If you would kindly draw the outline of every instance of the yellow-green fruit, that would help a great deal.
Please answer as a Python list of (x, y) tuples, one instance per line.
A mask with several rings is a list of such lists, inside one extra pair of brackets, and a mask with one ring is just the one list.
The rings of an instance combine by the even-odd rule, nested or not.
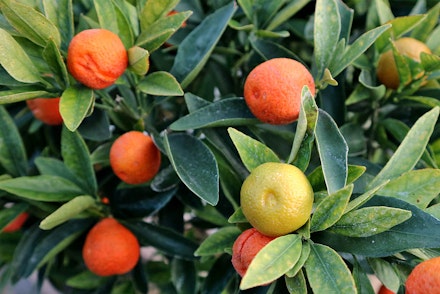
[(313, 190), (305, 174), (300, 169), (290, 164), (269, 162), (260, 165), (252, 171), (243, 183), (240, 196), (242, 211), (251, 225), (263, 234), (269, 236), (279, 236), (287, 234), (296, 230), (305, 224), (311, 215), (314, 198)]

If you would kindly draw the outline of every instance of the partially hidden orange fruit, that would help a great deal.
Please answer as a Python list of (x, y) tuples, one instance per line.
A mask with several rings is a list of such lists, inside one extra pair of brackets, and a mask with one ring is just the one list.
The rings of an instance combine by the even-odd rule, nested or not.
[(22, 228), (23, 224), (25, 223), (29, 216), (29, 215), (27, 212), (23, 212), (20, 214), (11, 222), (5, 227), (3, 228), (2, 232), (15, 232)]
[(135, 235), (115, 219), (111, 217), (107, 217), (98, 222), (88, 233), (83, 248), (82, 253), (85, 264), (90, 271), (99, 276), (121, 275), (127, 273), (133, 269), (137, 263), (140, 257), (140, 245)]
[(412, 270), (407, 279), (405, 284), (406, 294), (440, 294), (440, 256), (438, 257), (432, 258), (424, 261), (420, 263)]
[(26, 100), (26, 104), (31, 111), (34, 117), (48, 125), (61, 125), (63, 121), (62, 117), (59, 110), (60, 97), (56, 98), (38, 98)]
[(232, 262), (233, 266), (237, 272), (240, 276), (244, 276), (250, 264), (259, 251), (267, 244), (275, 238), (273, 237), (265, 236), (253, 227), (242, 232), (239, 236), (235, 241), (232, 248)]
[(139, 131), (130, 131), (117, 138), (112, 145), (110, 151), (110, 165), (116, 176), (126, 183), (131, 184), (139, 184), (147, 182), (153, 178), (156, 175), (160, 168), (161, 160), (161, 153), (154, 143), (151, 137), (144, 133)]
[(304, 173), (292, 164), (283, 163), (267, 162), (256, 167), (245, 180), (242, 185), (240, 193), (240, 199), (242, 211), (246, 218), (252, 226), (265, 235), (270, 236), (281, 236), (293, 232), (305, 224), (309, 219), (311, 215), (314, 199), (314, 193), (310, 183)]
[[(379, 59), (376, 72), (378, 77), (379, 81), (383, 84), (388, 88), (393, 89), (397, 89), (400, 84), (400, 80), (399, 75), (394, 56), (392, 49), (389, 49), (380, 56)], [(399, 53), (408, 57), (420, 63), (420, 54), (423, 52), (431, 54), (431, 50), (427, 45), (420, 41), (416, 39), (408, 37), (404, 37), (394, 41), (394, 45), (396, 49)]]
[(124, 72), (128, 65), (128, 56), (127, 51), (118, 35), (106, 29), (88, 29), (81, 32), (74, 36), (69, 45), (67, 56), (67, 66), (70, 73), (76, 80), (88, 87), (94, 89), (102, 89), (112, 85)]
[(301, 104), (301, 95), (303, 87), (307, 86), (314, 97), (315, 93), (315, 85), (313, 77), (306, 67), (298, 61), (287, 58), (275, 58), (266, 61), (258, 65), (250, 72), (245, 81), (244, 88), (244, 98), (249, 108), (253, 115), (263, 122), (276, 125), (286, 124), (296, 121), (299, 115)]
[(395, 293), (387, 288), (383, 285), (379, 288), (378, 294), (395, 294)]

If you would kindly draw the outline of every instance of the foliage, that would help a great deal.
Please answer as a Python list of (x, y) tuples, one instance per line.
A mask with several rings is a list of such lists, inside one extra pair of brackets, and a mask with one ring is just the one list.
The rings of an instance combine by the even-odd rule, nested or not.
[[(31, 212), (31, 217), (20, 232), (0, 234), (0, 289), (37, 273), (39, 288), (46, 279), (59, 290), (74, 293), (145, 293), (158, 287), (163, 293), (233, 293), (258, 286), (258, 293), (374, 293), (367, 275), (374, 274), (391, 290), (403, 293), (406, 276), (417, 262), (440, 254), (440, 135), (437, 121), (440, 108), (440, 44), (439, 5), (437, 1), (337, 0), (235, 0), (157, 0), (0, 0), (0, 208), (0, 229), (23, 211)], [(240, 209), (239, 193), (242, 182), (254, 167), (269, 160), (293, 163), (307, 174), (315, 193), (314, 211), (309, 222), (297, 231), (277, 239), (256, 257), (247, 275), (241, 281), (230, 263), (232, 244), (242, 229), (249, 226)], [(252, 68), (263, 61), (275, 57), (287, 57), (299, 60), (310, 68), (318, 88), (317, 97), (304, 90), (300, 116), (297, 122), (282, 126), (262, 125), (249, 111), (242, 97), (244, 80)], [(114, 86), (101, 90), (92, 90), (78, 84), (68, 73), (65, 62), (68, 43), (78, 31), (97, 27), (106, 28), (118, 34), (129, 51), (130, 66)], [(85, 267), (80, 255), (85, 234), (99, 218), (112, 214), (137, 236), (142, 247), (148, 252), (130, 274), (105, 278), (94, 276)], [(161, 171), (150, 183), (134, 186), (121, 183), (112, 172), (108, 158), (109, 149), (115, 138), (130, 130), (146, 131), (152, 136), (163, 155)], [(420, 65), (396, 53), (402, 85), (394, 92), (377, 82), (375, 71), (380, 53), (392, 46), (390, 40), (407, 35), (422, 40), (431, 48), (433, 54), (423, 54)], [(60, 109), (64, 122), (63, 126), (48, 126), (34, 119), (24, 101), (37, 97), (61, 97)], [(420, 72), (429, 80), (424, 84)]]

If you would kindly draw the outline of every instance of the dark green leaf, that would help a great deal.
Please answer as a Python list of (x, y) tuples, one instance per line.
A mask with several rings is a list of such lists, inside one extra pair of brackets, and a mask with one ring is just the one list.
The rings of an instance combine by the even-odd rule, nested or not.
[(201, 288), (201, 294), (218, 293), (222, 293), (222, 292), (230, 281), (231, 279), (236, 273), (235, 269), (232, 267), (231, 258), (230, 254), (223, 254), (215, 261), (210, 270)]
[(231, 3), (217, 10), (212, 14), (206, 17), (182, 42), (179, 46), (175, 61), (170, 71), (171, 74), (174, 75), (184, 88), (189, 85), (202, 69), (227, 26), (236, 9), (235, 1)]
[(311, 251), (308, 259), (305, 265), (307, 277), (311, 287), (314, 293), (356, 293), (356, 289), (353, 277), (350, 271), (340, 255), (330, 247), (320, 244), (311, 244)]
[(214, 156), (210, 150), (201, 141), (194, 137), (186, 134), (172, 134), (165, 137), (165, 147), (170, 160), (179, 177), (188, 188), (199, 197), (212, 205), (216, 205), (219, 198), (219, 176), (217, 164)]
[(93, 289), (97, 288), (104, 283), (105, 279), (109, 279), (106, 277), (101, 277), (96, 275), (89, 271), (84, 271), (74, 276), (69, 278), (66, 282), (66, 285), (77, 289)]
[(177, 294), (192, 294), (196, 293), (196, 289), (197, 285), (196, 269), (193, 261), (191, 261), (175, 258), (171, 262), (171, 277), (173, 284), (177, 290)]
[(71, 131), (75, 131), (79, 126), (84, 119), (90, 112), (93, 106), (95, 98), (94, 94), (92, 89), (84, 87), (77, 87), (73, 86), (66, 89), (63, 93), (61, 97), (60, 104), (60, 112), (64, 122), (67, 128)]
[(375, 292), (373, 288), (372, 283), (369, 277), (366, 272), (362, 269), (361, 265), (358, 263), (356, 259), (354, 261), (353, 271), (353, 275), (355, 282), (357, 290), (357, 293), (362, 294), (374, 294)]
[(194, 129), (206, 127), (231, 126), (238, 125), (245, 125), (251, 123), (257, 123), (259, 122), (250, 111), (243, 98), (235, 98), (231, 98), (220, 100), (219, 101), (200, 108), (187, 115), (182, 117), (170, 125), (171, 130), (181, 130)]
[(13, 120), (7, 111), (3, 106), (0, 106), (0, 142), (1, 140), (0, 149), (0, 165), (12, 176), (21, 176), (26, 175), (27, 169), (27, 157), (24, 145), (18, 129)]
[(139, 90), (147, 94), (161, 96), (182, 96), (184, 93), (182, 89), (176, 79), (172, 75), (167, 72), (163, 71), (157, 71), (146, 76), (139, 82), (138, 87)]
[(225, 248), (231, 247), (241, 232), (237, 227), (233, 226), (228, 226), (219, 229), (214, 233), (210, 235), (201, 243), (199, 247), (195, 252), (195, 256), (208, 256), (217, 254), (225, 252)]

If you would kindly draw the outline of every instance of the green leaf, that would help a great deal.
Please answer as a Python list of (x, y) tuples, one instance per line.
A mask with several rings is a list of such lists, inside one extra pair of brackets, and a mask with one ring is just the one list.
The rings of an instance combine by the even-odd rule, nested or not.
[(189, 85), (194, 78), (199, 74), (226, 28), (236, 9), (235, 1), (231, 3), (217, 10), (212, 14), (206, 17), (182, 42), (179, 46), (175, 60), (170, 72), (171, 74), (175, 76), (182, 86), (184, 88)]
[(305, 265), (307, 277), (311, 287), (314, 293), (356, 293), (356, 289), (353, 277), (350, 271), (340, 255), (330, 247), (320, 244), (313, 243), (315, 244), (311, 244), (311, 251), (308, 259)]
[(21, 137), (18, 129), (13, 120), (7, 111), (3, 106), (0, 106), (0, 142), (1, 140), (0, 148), (0, 164), (10, 175), (15, 177), (27, 175), (27, 165), (28, 167), (26, 151)]
[(421, 169), (419, 170), (414, 170), (404, 173), (399, 177), (392, 180), (386, 185), (379, 190), (378, 195), (384, 196), (395, 197), (408, 202), (422, 209), (426, 208), (438, 195), (440, 190), (440, 169)]
[(184, 93), (181, 87), (177, 81), (170, 73), (163, 71), (157, 71), (146, 76), (139, 82), (137, 86), (140, 91), (147, 94), (161, 96), (182, 96)]
[(18, 216), (29, 208), (29, 205), (25, 203), (18, 203), (11, 206), (13, 207), (2, 209), (0, 211), (0, 232), (2, 232), (4, 228), (5, 227), (10, 223)]
[(69, 76), (67, 70), (67, 68), (62, 55), (59, 48), (54, 42), (53, 40), (49, 40), (43, 51), (43, 57), (46, 62), (49, 66), (53, 73), (55, 80), (63, 87), (69, 86)]
[(286, 286), (289, 292), (289, 294), (303, 294), (307, 293), (307, 285), (306, 280), (304, 274), (302, 270), (300, 270), (295, 276), (291, 277), (285, 276), (285, 280)]
[(16, 1), (6, 0), (2, 0), (0, 3), (0, 8), (3, 14), (11, 25), (19, 32), (34, 43), (43, 47), (45, 47), (49, 40), (53, 40), (58, 47), (61, 45), (61, 38), (57, 27), (52, 23), (41, 13), (31, 7)]
[(417, 120), (393, 155), (384, 167), (369, 184), (369, 189), (384, 182), (384, 181), (393, 179), (410, 170), (413, 169), (421, 157), (428, 143), (430, 137), (432, 133), (439, 114), (439, 107), (436, 107), (425, 114)]
[(43, 230), (50, 230), (57, 226), (62, 224), (69, 220), (78, 216), (82, 212), (95, 205), (97, 201), (92, 197), (88, 195), (82, 195), (76, 197), (62, 205), (56, 210), (48, 216), (43, 219), (40, 223), (39, 227)]
[(316, 141), (321, 162), (324, 176), (328, 191), (330, 194), (335, 192), (342, 188), (346, 185), (348, 166), (348, 148), (344, 138), (340, 132), (336, 124), (329, 114), (320, 109), (316, 126)]
[(29, 57), (23, 49), (18, 43), (9, 33), (4, 30), (0, 28), (0, 63), (8, 73), (11, 76), (16, 80), (25, 83), (34, 83), (41, 82), (42, 79), (38, 70)]
[(217, 127), (222, 126), (245, 125), (252, 123), (257, 123), (259, 122), (250, 111), (243, 98), (234, 97), (220, 100), (209, 104), (194, 111), (187, 115), (182, 117), (170, 125), (170, 128), (177, 131), (182, 130), (203, 128), (204, 127)]
[(61, 39), (61, 50), (67, 51), (68, 46), (75, 32), (74, 25), (74, 21), (72, 0), (43, 0), (42, 2), (45, 15), (49, 21), (53, 23), (57, 28), (59, 32)]
[(205, 144), (195, 137), (182, 133), (180, 134), (174, 134), (165, 136), (165, 149), (172, 164), (182, 182), (195, 194), (212, 205), (216, 205), (219, 199), (219, 174), (217, 164), (214, 155)]
[(411, 217), (411, 212), (406, 210), (382, 206), (376, 207), (366, 207), (351, 211), (347, 213), (334, 225), (329, 229), (333, 232), (343, 235), (353, 237), (367, 237), (384, 232), (401, 223), (407, 220)]
[(97, 192), (97, 182), (90, 156), (88, 148), (84, 140), (77, 131), (73, 132), (66, 130), (68, 129), (63, 127), (61, 139), (61, 154), (65, 164), (75, 175), (81, 183), (81, 187), (90, 195), (95, 195)]
[(316, 74), (314, 74), (315, 80), (320, 80), (325, 70), (329, 65), (335, 52), (341, 31), (341, 18), (336, 0), (318, 0), (316, 2), (314, 20), (314, 59), (316, 66)]
[(312, 0), (295, 0), (293, 1), (287, 2), (287, 5), (278, 12), (277, 13), (271, 20), (266, 29), (268, 30), (272, 30), (276, 28), (284, 23), (294, 15), (298, 12)]
[(437, 26), (440, 12), (440, 3), (438, 3), (438, 4), (431, 8), (426, 15), (426, 17), (419, 23), (417, 25), (411, 32), (411, 37), (422, 41), (425, 42), (428, 38), (432, 32), (435, 27)]
[(105, 280), (109, 278), (107, 277), (102, 277), (98, 276), (90, 271), (87, 270), (71, 277), (66, 280), (66, 285), (70, 287), (72, 287), (76, 289), (91, 290), (97, 288), (107, 281)]
[(349, 200), (352, 194), (353, 188), (353, 184), (351, 184), (338, 191), (324, 198), (319, 204), (316, 208), (312, 216), (311, 221), (311, 232), (314, 232), (324, 230), (330, 227), (336, 223), (342, 216)]
[(119, 30), (117, 22), (115, 20), (117, 19), (115, 10), (112, 2), (111, 1), (103, 0), (93, 0), (93, 4), (96, 11), (96, 13), (100, 27), (107, 30), (111, 31), (117, 35), (119, 35)]
[(358, 196), (349, 202), (344, 212), (345, 213), (347, 213), (363, 205), (367, 202), (384, 186), (389, 182), (387, 181), (378, 186), (373, 188)]
[(133, 232), (137, 237), (142, 246), (151, 246), (168, 255), (188, 260), (194, 260), (195, 258), (194, 253), (197, 248), (197, 244), (174, 231), (170, 229), (141, 221), (136, 221), (134, 222), (124, 222), (123, 224)]
[(285, 274), (290, 269), (293, 267), (300, 257), (302, 244), (299, 235), (293, 234), (290, 234), (282, 236), (276, 238), (270, 242), (259, 251), (250, 264), (249, 267), (240, 284), (240, 289), (243, 290), (271, 282)]
[(375, 292), (373, 288), (372, 283), (369, 277), (365, 271), (364, 271), (359, 263), (355, 258), (352, 272), (353, 270), (353, 275), (357, 289), (357, 293), (368, 294), (374, 294)]
[(126, 2), (116, 1), (118, 0), (112, 0), (113, 7), (115, 11), (116, 16), (116, 20), (118, 28), (118, 35), (126, 48), (132, 47), (134, 43), (135, 33), (138, 34), (138, 29), (137, 14), (134, 12), (136, 7), (132, 7), (130, 3)]
[[(40, 174), (44, 175), (59, 176), (64, 178), (81, 187), (81, 182), (78, 178), (66, 165), (63, 161), (55, 158), (45, 157), (40, 156), (35, 159), (35, 164)], [(86, 191), (83, 192), (86, 193)]]
[(289, 277), (293, 277), (300, 273), (303, 267), (309, 256), (311, 250), (309, 242), (303, 242), (302, 244), (301, 255), (299, 259), (295, 265), (287, 272), (286, 271), (286, 276)]
[(195, 256), (209, 256), (225, 252), (225, 248), (231, 247), (231, 246), (235, 241), (241, 232), (237, 227), (233, 226), (228, 226), (220, 228), (215, 232), (207, 237), (200, 245), (198, 249), (194, 253)]
[(392, 264), (385, 260), (381, 258), (368, 258), (367, 261), (369, 266), (372, 268), (373, 272), (379, 279), (387, 288), (395, 293), (397, 293), (400, 286), (400, 279), (399, 275), (396, 271)]
[(173, 258), (171, 262), (171, 279), (173, 284), (177, 290), (177, 294), (191, 294), (196, 293), (197, 281), (197, 273), (196, 268), (194, 262), (177, 258)]
[(246, 223), (248, 222), (242, 211), (241, 207), (240, 207), (236, 209), (233, 214), (229, 217), (228, 222), (231, 223)]
[(42, 175), (29, 177), (24, 176), (16, 178), (0, 181), (0, 189), (24, 198), (38, 201), (49, 202), (61, 202), (70, 200), (77, 196), (82, 194), (82, 190), (78, 186), (64, 178), (57, 176)]
[(257, 140), (252, 138), (241, 132), (235, 129), (230, 127), (228, 128), (228, 132), (238, 152), (243, 163), (250, 172), (255, 168), (264, 163), (269, 162), (280, 162), (280, 160), (276, 154), (268, 147), (264, 144)]
[(61, 96), (60, 103), (60, 112), (64, 122), (65, 126), (72, 132), (76, 130), (84, 119), (90, 112), (93, 106), (95, 98), (94, 94), (92, 89), (86, 87), (78, 86), (79, 87), (73, 86), (66, 89)]
[(0, 104), (9, 104), (26, 100), (36, 98), (46, 97), (49, 98), (54, 96), (54, 93), (47, 92), (43, 90), (37, 90), (36, 91), (34, 87), (19, 87), (21, 88), (16, 88), (12, 90), (10, 90), (0, 91)]
[(142, 10), (139, 17), (140, 22), (141, 26), (141, 31), (145, 31), (155, 22), (166, 15), (168, 13), (178, 4), (179, 0), (150, 0), (146, 1), (145, 5)]
[(127, 52), (128, 52), (129, 65), (129, 70), (130, 70), (136, 74), (141, 76), (146, 74), (148, 72), (150, 64), (149, 59), (150, 56), (148, 51), (145, 49), (138, 46), (134, 46), (130, 48), (129, 48)]

